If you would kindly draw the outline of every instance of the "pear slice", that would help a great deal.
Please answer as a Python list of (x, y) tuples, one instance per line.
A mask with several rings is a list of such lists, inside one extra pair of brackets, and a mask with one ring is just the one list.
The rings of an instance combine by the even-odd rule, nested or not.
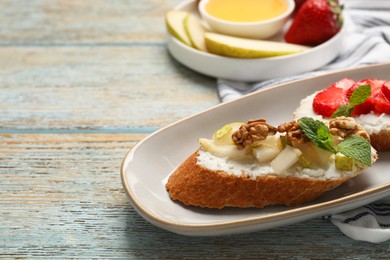
[(227, 145), (227, 144), (231, 145), (233, 144), (232, 135), (234, 132), (238, 130), (243, 123), (239, 122), (234, 122), (225, 125), (214, 133), (213, 135), (213, 139), (217, 145)]
[(303, 154), (299, 156), (299, 161), (300, 165), (304, 168), (313, 168), (313, 163), (303, 156)]
[(204, 34), (205, 34), (205, 30), (202, 24), (198, 18), (194, 15), (190, 13), (185, 17), (184, 22), (184, 28), (187, 35), (193, 47), (197, 49), (202, 51), (207, 52), (207, 47), (206, 49)]
[(266, 137), (267, 138), (261, 141), (257, 141), (253, 142), (252, 146), (254, 147), (261, 146), (275, 147), (279, 148), (280, 151), (283, 147), (282, 141), (279, 135), (270, 135)]
[(221, 157), (225, 157), (229, 158), (233, 160), (243, 160), (248, 159), (251, 157), (246, 149), (240, 150), (238, 150), (236, 146), (232, 144), (233, 145), (220, 145), (216, 144), (214, 140), (212, 140), (204, 138), (200, 138), (199, 141), (200, 144), (204, 150), (216, 156)]
[(302, 152), (302, 155), (305, 159), (313, 164), (318, 167), (324, 167), (329, 164), (330, 156), (331, 158), (332, 153), (328, 151), (322, 149), (310, 142), (307, 142), (303, 143), (295, 144), (294, 147), (298, 149)]
[(351, 171), (353, 170), (354, 162), (355, 164), (354, 159), (347, 157), (344, 155), (340, 153), (337, 153), (335, 159), (335, 163), (336, 169), (343, 171)]
[(286, 55), (298, 53), (308, 50), (310, 48), (305, 46), (281, 42), (258, 40), (248, 39), (218, 34), (216, 33), (206, 32), (205, 35), (206, 47), (209, 52), (219, 55), (224, 56), (240, 58), (262, 58)]
[(281, 140), (279, 136), (275, 135), (268, 135), (266, 139), (261, 141), (257, 141), (252, 144), (252, 155), (256, 158), (259, 163), (262, 163), (269, 162), (275, 158), (281, 151), (283, 149)]
[(262, 146), (253, 147), (252, 152), (252, 154), (256, 159), (259, 163), (264, 163), (269, 162), (272, 160), (280, 153), (280, 149), (276, 146), (272, 146), (260, 145)]
[(188, 14), (187, 12), (175, 10), (172, 10), (167, 12), (166, 17), (166, 25), (169, 32), (176, 38), (180, 41), (187, 45), (192, 46), (191, 42), (185, 30), (184, 25), (184, 21)]
[(271, 161), (270, 164), (276, 173), (282, 173), (289, 168), (299, 161), (299, 156), (303, 153), (298, 149), (294, 148), (291, 146), (287, 145), (276, 157), (276, 158)]

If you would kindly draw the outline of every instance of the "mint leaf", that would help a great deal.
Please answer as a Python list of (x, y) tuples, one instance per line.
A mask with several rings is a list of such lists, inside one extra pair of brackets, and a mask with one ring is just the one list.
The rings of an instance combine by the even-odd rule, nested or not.
[(322, 122), (321, 121), (306, 117), (302, 118), (298, 120), (300, 127), (307, 137), (317, 146), (322, 149), (329, 151), (333, 153), (337, 153), (334, 147), (333, 146), (333, 140), (328, 127)]
[(362, 85), (355, 89), (351, 95), (349, 100), (351, 106), (355, 106), (359, 105), (363, 103), (370, 97), (371, 93), (371, 85), (369, 84), (365, 84), (367, 85)]
[(308, 138), (311, 140), (317, 140), (317, 131), (320, 126), (320, 121), (312, 119), (313, 118), (304, 117), (297, 120), (299, 121), (300, 127)]
[(353, 110), (353, 106), (349, 105), (342, 105), (333, 113), (331, 118), (335, 118), (337, 117), (344, 116), (349, 117), (351, 113)]
[(317, 131), (317, 135), (320, 141), (320, 143), (319, 147), (326, 150), (331, 152), (335, 152), (335, 150), (333, 146), (333, 139), (329, 131), (329, 129), (325, 124), (321, 124)]
[(352, 136), (342, 141), (338, 146), (338, 151), (346, 156), (354, 159), (366, 165), (370, 166), (371, 164), (371, 146), (369, 142), (365, 139), (360, 137), (354, 136)]

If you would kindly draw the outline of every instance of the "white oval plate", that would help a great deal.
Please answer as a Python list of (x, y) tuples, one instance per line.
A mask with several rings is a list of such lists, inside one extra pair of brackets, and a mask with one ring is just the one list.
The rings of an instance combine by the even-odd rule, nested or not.
[(156, 132), (140, 142), (125, 156), (121, 169), (121, 175), (124, 188), (132, 204), (141, 216), (154, 225), (176, 233), (193, 236), (206, 236), (250, 232), (298, 222), (320, 216), (348, 210), (368, 203), (390, 194), (390, 153), (380, 153), (378, 162), (361, 174), (328, 193), (317, 200), (299, 207), (270, 206), (263, 209), (249, 209), (227, 208), (220, 210), (204, 209), (196, 207), (188, 207), (172, 201), (169, 197), (164, 186), (167, 179), (173, 170), (198, 148), (198, 137), (210, 137), (214, 131), (224, 124), (235, 121), (244, 121), (254, 118), (264, 117), (273, 125), (292, 120), (292, 113), (297, 107), (301, 99), (345, 77), (349, 77), (356, 80), (373, 77), (390, 80), (390, 63), (382, 65), (378, 65), (355, 69), (346, 70), (280, 85), (257, 92), (227, 103), (222, 104), (166, 127)]
[[(168, 50), (175, 59), (187, 67), (202, 74), (218, 78), (248, 82), (258, 81), (291, 75), (305, 72), (317, 69), (327, 64), (335, 58), (339, 53), (341, 42), (346, 26), (345, 24), (341, 31), (328, 41), (307, 51), (297, 54), (269, 58), (255, 59), (245, 59), (224, 57), (200, 51), (184, 44), (172, 36), (168, 35)], [(180, 3), (175, 9), (190, 12), (200, 17), (195, 1), (191, 0)], [(283, 35), (278, 35), (273, 39), (281, 41)]]

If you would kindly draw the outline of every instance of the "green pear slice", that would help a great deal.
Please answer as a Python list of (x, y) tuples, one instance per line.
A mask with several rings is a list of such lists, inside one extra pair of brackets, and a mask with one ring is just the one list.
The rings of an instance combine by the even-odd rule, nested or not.
[(207, 52), (206, 46), (205, 44), (205, 40), (204, 33), (205, 35), (205, 30), (202, 24), (198, 18), (194, 15), (190, 13), (191, 14), (188, 14), (184, 20), (184, 28), (191, 43), (193, 47), (199, 50)]
[(303, 153), (302, 156), (307, 160), (312, 163), (316, 166), (320, 167), (324, 167), (329, 164), (330, 157), (332, 154), (331, 152), (324, 150), (318, 147), (312, 143), (310, 142), (303, 142), (305, 143), (300, 143), (294, 144), (294, 147), (298, 149)]
[(241, 160), (250, 159), (251, 157), (248, 153), (248, 149), (238, 150), (236, 145), (220, 145), (216, 144), (214, 140), (210, 140), (205, 138), (200, 138), (199, 141), (200, 144), (204, 150), (216, 156), (221, 157), (226, 157), (233, 160)]
[(218, 34), (216, 33), (206, 32), (205, 35), (206, 46), (209, 52), (219, 55), (224, 56), (240, 58), (261, 58), (279, 56), (293, 54), (302, 52), (307, 50), (310, 48), (305, 46), (281, 42), (258, 40), (248, 39)]
[(270, 163), (271, 167), (274, 169), (275, 173), (282, 173), (289, 168), (295, 164), (299, 160), (299, 156), (303, 153), (300, 150), (287, 145)]
[(353, 169), (354, 163), (354, 159), (347, 157), (344, 155), (340, 153), (337, 153), (335, 159), (335, 163), (336, 169), (343, 171), (352, 171)]
[(261, 146), (254, 147), (252, 150), (252, 154), (256, 159), (259, 163), (264, 163), (269, 162), (274, 159), (280, 153), (280, 149), (276, 146), (270, 147), (272, 146), (259, 145)]
[(214, 133), (213, 135), (213, 139), (216, 144), (219, 145), (225, 145), (229, 144), (230, 145), (234, 144), (232, 138), (232, 134), (240, 128), (240, 126), (244, 123), (238, 122), (234, 122), (225, 125)]
[(184, 20), (188, 14), (187, 12), (175, 10), (172, 10), (167, 12), (166, 17), (166, 23), (168, 31), (176, 38), (180, 41), (187, 45), (192, 46), (191, 42), (184, 28)]

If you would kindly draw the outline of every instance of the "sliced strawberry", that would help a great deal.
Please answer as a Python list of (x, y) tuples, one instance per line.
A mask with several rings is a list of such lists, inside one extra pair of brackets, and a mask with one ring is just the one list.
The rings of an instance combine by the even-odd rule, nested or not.
[(371, 86), (371, 94), (369, 98), (362, 104), (354, 107), (354, 111), (351, 116), (353, 116), (370, 113), (372, 111), (379, 114), (386, 113), (390, 114), (390, 103), (388, 99), (384, 93), (388, 90), (383, 90), (388, 87), (386, 85), (387, 81), (376, 79), (364, 79), (357, 82), (355, 86), (346, 94), (350, 96), (355, 88), (361, 85), (370, 84)]
[(371, 86), (371, 95), (363, 105), (370, 106), (371, 108), (370, 112), (371, 111), (373, 111), (377, 113), (384, 113), (385, 110), (386, 112), (386, 97), (383, 95), (382, 90), (382, 86), (383, 86), (385, 82), (384, 80), (374, 79), (366, 79), (358, 82), (359, 85), (370, 84)]
[(347, 94), (349, 90), (356, 82), (350, 79), (346, 78), (337, 82), (321, 92), (317, 93), (313, 101), (313, 108), (314, 112), (318, 114), (328, 118), (332, 116), (332, 114), (336, 111), (339, 106), (343, 105), (348, 104), (349, 100)]
[(389, 101), (390, 99), (390, 81), (385, 82), (382, 86), (382, 91), (385, 96)]
[(374, 112), (378, 113), (379, 114), (383, 113), (390, 114), (390, 103), (389, 99), (390, 95), (390, 82), (382, 81), (381, 82), (383, 83), (380, 87), (378, 86), (374, 94), (373, 98), (375, 105)]
[(374, 111), (379, 114), (386, 113), (386, 114), (390, 114), (390, 102), (386, 97), (382, 91), (381, 91), (374, 97), (375, 103), (375, 109)]
[[(351, 114), (351, 116), (358, 116), (358, 115), (370, 113), (374, 108), (375, 107), (374, 103), (372, 99), (368, 98), (366, 102), (357, 106), (355, 106), (353, 111)], [(377, 84), (374, 83), (372, 79), (365, 79), (367, 80), (362, 80), (358, 82), (353, 86), (349, 89), (347, 95), (348, 99), (350, 99), (350, 97), (355, 90), (360, 86), (368, 84), (372, 85), (371, 86), (371, 93)]]

